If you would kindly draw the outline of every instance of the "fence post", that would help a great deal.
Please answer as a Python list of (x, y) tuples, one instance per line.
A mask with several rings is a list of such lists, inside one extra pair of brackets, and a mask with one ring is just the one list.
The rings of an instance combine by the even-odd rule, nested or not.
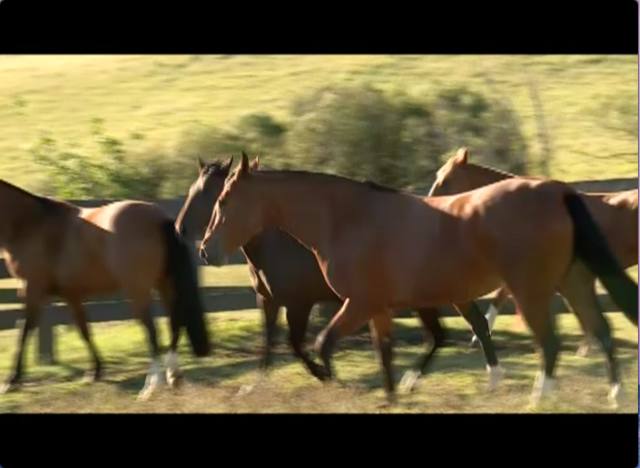
[(38, 328), (38, 363), (47, 365), (55, 363), (54, 344), (54, 329), (52, 321), (49, 316), (52, 315), (47, 311), (42, 311), (45, 312), (41, 318)]

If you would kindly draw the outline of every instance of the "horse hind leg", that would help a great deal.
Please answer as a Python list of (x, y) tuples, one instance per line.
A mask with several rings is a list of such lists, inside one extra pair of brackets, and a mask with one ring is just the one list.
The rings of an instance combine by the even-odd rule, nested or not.
[(169, 313), (175, 302), (174, 293), (171, 284), (169, 280), (165, 280), (160, 282), (157, 289), (163, 304), (170, 318), (171, 337), (169, 349), (165, 357), (165, 365), (166, 369), (165, 374), (166, 381), (170, 388), (178, 388), (184, 382), (184, 377), (179, 367), (178, 353), (177, 349), (180, 336), (181, 324), (175, 320), (175, 314)]
[(418, 359), (413, 369), (406, 372), (400, 381), (399, 388), (402, 393), (408, 393), (413, 391), (416, 387), (419, 378), (425, 374), (430, 363), (437, 349), (443, 345), (445, 339), (446, 333), (439, 319), (439, 312), (437, 308), (427, 308), (423, 309), (418, 309), (417, 312), (423, 327), (423, 334), (425, 338), (426, 350)]
[(384, 387), (388, 404), (393, 404), (396, 402), (395, 389), (395, 383), (392, 366), (393, 350), (393, 346), (391, 333), (392, 329), (392, 317), (390, 311), (385, 311), (374, 315), (370, 322), (371, 335), (375, 346), (378, 352), (382, 370)]
[(89, 370), (84, 376), (83, 381), (87, 383), (91, 383), (99, 381), (102, 376), (102, 363), (96, 347), (91, 335), (89, 327), (86, 318), (86, 312), (81, 302), (77, 300), (70, 300), (69, 303), (73, 318), (80, 333), (82, 339), (85, 343), (92, 357), (94, 365), (93, 370)]
[(556, 385), (554, 373), (560, 348), (560, 341), (555, 332), (555, 315), (550, 309), (551, 294), (527, 295), (523, 295), (519, 297), (514, 293), (516, 304), (531, 330), (537, 345), (542, 351), (542, 365), (535, 378), (529, 406), (535, 407), (547, 396), (552, 392)]
[(573, 267), (562, 285), (561, 291), (567, 302), (578, 318), (586, 337), (593, 336), (600, 344), (606, 358), (607, 371), (611, 388), (608, 397), (609, 402), (615, 409), (618, 405), (622, 396), (620, 379), (617, 360), (615, 356), (615, 348), (610, 327), (604, 315), (595, 291), (593, 277), (583, 267), (578, 265)]
[(154, 320), (151, 314), (151, 299), (150, 294), (137, 295), (132, 298), (134, 315), (139, 318), (145, 329), (147, 334), (147, 338), (151, 353), (151, 362), (144, 386), (137, 396), (138, 400), (148, 400), (151, 396), (163, 382), (164, 378), (160, 356), (160, 352)]
[(586, 357), (589, 353), (594, 341), (600, 341), (594, 334), (594, 327), (598, 325), (598, 320), (595, 318), (598, 314), (597, 310), (601, 310), (595, 292), (595, 279), (593, 275), (583, 263), (579, 261), (575, 261), (572, 265), (559, 290), (568, 308), (574, 312), (584, 335), (582, 340), (576, 353), (578, 357)]

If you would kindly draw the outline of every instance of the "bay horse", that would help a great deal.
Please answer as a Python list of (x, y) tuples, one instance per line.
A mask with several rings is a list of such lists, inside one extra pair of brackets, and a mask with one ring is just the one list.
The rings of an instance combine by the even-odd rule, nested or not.
[[(261, 369), (265, 371), (270, 367), (278, 314), (281, 307), (286, 308), (286, 318), (289, 329), (288, 340), (295, 356), (300, 359), (309, 372), (320, 380), (326, 379), (325, 368), (316, 364), (306, 352), (304, 342), (312, 306), (319, 302), (340, 303), (340, 299), (326, 282), (314, 255), (289, 234), (276, 228), (267, 228), (240, 247), (248, 263), (252, 287), (255, 292), (257, 305), (262, 310), (264, 323), (264, 345), (260, 362)], [(176, 230), (191, 243), (203, 238), (215, 204), (223, 188), (225, 180), (229, 173), (233, 157), (224, 162), (216, 161), (206, 164), (198, 157), (198, 177), (191, 185), (182, 207), (176, 219)], [(425, 373), (427, 365), (437, 349), (442, 345), (445, 338), (445, 331), (438, 318), (437, 310), (426, 308), (417, 310), (427, 343), (427, 349), (417, 364), (416, 376)], [(258, 158), (251, 165), (250, 170), (258, 170)]]
[(170, 349), (166, 357), (166, 379), (171, 386), (177, 384), (180, 376), (177, 359), (177, 346), (181, 330), (186, 329), (193, 353), (197, 356), (206, 356), (210, 349), (209, 336), (204, 320), (195, 267), (189, 249), (176, 232), (172, 221), (156, 205), (135, 201), (121, 201), (90, 209), (84, 209), (69, 203), (33, 194), (0, 179), (0, 211), (2, 218), (0, 225), (0, 248), (4, 251), (7, 268), (11, 276), (23, 280), (23, 290), (25, 319), (20, 334), (13, 370), (1, 392), (18, 389), (24, 376), (23, 355), (30, 332), (38, 325), (43, 307), (54, 296), (60, 297), (69, 305), (73, 318), (93, 360), (93, 368), (86, 376), (87, 381), (98, 381), (102, 375), (102, 363), (90, 332), (83, 303), (90, 296), (123, 292), (130, 300), (134, 316), (140, 320), (146, 330), (152, 361), (144, 386), (138, 395), (140, 399), (148, 399), (163, 377), (155, 325), (150, 312), (152, 289), (158, 291), (170, 317), (171, 339)]
[[(580, 196), (569, 186), (559, 182), (519, 178), (506, 180), (458, 195), (438, 197), (423, 197), (334, 175), (297, 171), (250, 171), (247, 155), (243, 153), (241, 164), (228, 176), (222, 193), (218, 199), (201, 245), (201, 251), (214, 236), (225, 253), (230, 253), (267, 227), (277, 227), (289, 233), (314, 253), (327, 283), (344, 302), (340, 310), (318, 336), (315, 346), (328, 372), (332, 376), (331, 357), (337, 340), (356, 331), (369, 320), (382, 363), (387, 397), (392, 401), (395, 387), (392, 369), (391, 327), (393, 309), (414, 306), (435, 307), (445, 304), (472, 304), (459, 310), (481, 341), (489, 368), (497, 368), (498, 361), (491, 345), (487, 322), (472, 300), (506, 284), (542, 351), (542, 368), (534, 385), (532, 400), (534, 404), (551, 389), (559, 346), (549, 305), (555, 291), (574, 264), (584, 265), (600, 278), (616, 303), (630, 316), (638, 315), (637, 286), (619, 265)], [(620, 386), (610, 329), (600, 313), (600, 326), (594, 329), (614, 365), (609, 365), (610, 399), (618, 397)]]
[[(598, 225), (621, 266), (625, 269), (638, 264), (638, 189), (607, 193), (579, 193)], [(503, 180), (518, 177), (514, 174), (468, 162), (469, 153), (467, 148), (462, 148), (438, 170), (436, 179), (429, 192), (430, 196), (450, 195), (471, 190)], [(595, 275), (586, 269), (573, 269), (558, 289), (570, 310), (574, 311), (586, 336), (578, 350), (578, 355), (584, 356), (588, 353), (592, 336), (594, 309), (600, 308), (595, 291)], [(491, 328), (502, 305), (506, 303), (509, 294), (502, 288), (490, 306), (486, 317)], [(586, 296), (582, 291), (588, 289), (590, 293)], [(477, 340), (475, 335), (472, 342)]]

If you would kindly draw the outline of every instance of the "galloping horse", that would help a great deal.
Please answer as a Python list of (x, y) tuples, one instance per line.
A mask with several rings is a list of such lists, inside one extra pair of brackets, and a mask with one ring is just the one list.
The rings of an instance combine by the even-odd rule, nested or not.
[(98, 381), (102, 374), (102, 364), (89, 330), (82, 302), (90, 296), (123, 291), (131, 301), (133, 312), (145, 327), (151, 351), (152, 363), (139, 399), (147, 399), (160, 382), (162, 369), (159, 359), (160, 352), (153, 319), (150, 314), (151, 291), (156, 288), (169, 312), (171, 328), (171, 344), (167, 359), (167, 382), (174, 386), (179, 376), (176, 350), (180, 332), (185, 327), (195, 356), (206, 356), (209, 352), (209, 340), (198, 289), (197, 276), (190, 252), (175, 231), (173, 223), (157, 206), (143, 202), (122, 201), (91, 209), (83, 209), (68, 203), (32, 194), (0, 179), (0, 212), (3, 218), (0, 228), (0, 247), (5, 251), (5, 262), (11, 275), (24, 281), (25, 320), (21, 332), (13, 372), (2, 391), (17, 389), (23, 378), (23, 356), (27, 339), (32, 329), (38, 325), (42, 308), (53, 295), (63, 298), (69, 305), (75, 322), (93, 359), (93, 370), (88, 373), (88, 380)]
[[(624, 269), (638, 264), (638, 189), (613, 193), (584, 193), (580, 195), (601, 230), (618, 261)], [(503, 180), (519, 176), (468, 162), (468, 150), (462, 147), (458, 153), (449, 159), (439, 170), (435, 181), (430, 191), (429, 196), (450, 195), (468, 191)], [(575, 312), (582, 328), (587, 336), (578, 350), (578, 355), (587, 355), (589, 348), (589, 336), (592, 332), (594, 309), (599, 307), (595, 292), (595, 276), (587, 269), (574, 269), (559, 287), (559, 291), (564, 297), (569, 308)], [(508, 297), (503, 288), (492, 303), (487, 314), (490, 330), (500, 309)], [(588, 295), (583, 294), (583, 290), (591, 290)]]
[[(305, 350), (304, 341), (312, 306), (318, 302), (341, 302), (325, 280), (314, 255), (290, 235), (273, 227), (264, 231), (247, 242), (241, 249), (247, 260), (253, 288), (256, 294), (257, 305), (263, 310), (265, 329), (265, 346), (262, 353), (261, 368), (265, 371), (270, 365), (279, 307), (286, 307), (286, 318), (289, 328), (289, 342), (296, 357), (300, 358), (312, 375), (321, 380), (325, 379), (324, 367), (316, 365)], [(232, 157), (224, 163), (216, 162), (206, 164), (199, 159), (198, 177), (192, 184), (176, 221), (176, 230), (186, 239), (192, 242), (203, 237), (215, 204), (222, 190), (232, 163)], [(426, 339), (433, 338), (425, 354), (419, 361), (417, 374), (422, 374), (435, 351), (444, 342), (445, 332), (439, 321), (437, 310), (420, 308), (417, 312), (422, 322)], [(250, 170), (257, 170), (257, 158), (252, 165)]]
[[(266, 227), (277, 227), (289, 233), (313, 252), (329, 285), (344, 302), (340, 310), (318, 337), (316, 347), (331, 375), (331, 355), (338, 339), (353, 333), (370, 320), (383, 367), (386, 396), (393, 398), (394, 382), (391, 367), (392, 310), (415, 305), (430, 307), (451, 303), (467, 303), (506, 284), (543, 352), (543, 369), (534, 385), (534, 403), (550, 389), (559, 348), (549, 307), (552, 295), (573, 265), (585, 263), (602, 281), (616, 303), (628, 314), (637, 316), (637, 286), (618, 264), (583, 201), (571, 187), (558, 182), (535, 180), (511, 179), (455, 196), (421, 198), (410, 194), (333, 175), (296, 171), (250, 171), (248, 158), (243, 154), (241, 165), (229, 175), (215, 207), (200, 249), (215, 235), (226, 253), (232, 252)], [(498, 363), (493, 349), (488, 353), (490, 338), (486, 320), (475, 306), (459, 309), (480, 339), (490, 368), (495, 369)], [(600, 325), (595, 329), (614, 365), (609, 367), (610, 397), (617, 397), (620, 387), (610, 330), (600, 313)]]

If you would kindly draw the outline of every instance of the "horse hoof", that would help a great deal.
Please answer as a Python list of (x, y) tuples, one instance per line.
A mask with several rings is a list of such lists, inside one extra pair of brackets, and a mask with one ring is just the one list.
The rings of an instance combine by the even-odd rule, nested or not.
[(582, 343), (576, 352), (576, 356), (579, 357), (583, 358), (588, 356), (591, 350), (591, 349), (590, 345), (586, 343)]
[(530, 406), (534, 408), (538, 406), (544, 398), (549, 396), (549, 395), (556, 386), (556, 383), (554, 378), (547, 377), (544, 372), (539, 372), (536, 376), (533, 389), (531, 396), (530, 402)]
[(90, 371), (85, 373), (81, 380), (81, 383), (86, 384), (92, 384), (98, 382), (101, 378), (101, 374), (94, 371)]
[(620, 382), (616, 384), (612, 385), (611, 389), (608, 395), (608, 403), (612, 409), (619, 409), (620, 403), (624, 400), (624, 396)]
[(247, 395), (253, 392), (256, 386), (256, 384), (253, 384), (249, 385), (242, 385), (236, 394), (236, 396), (240, 396), (239, 397)]
[(313, 377), (322, 382), (326, 381), (327, 377), (326, 373), (323, 368), (317, 367), (315, 368), (310, 368), (309, 370)]
[(20, 387), (21, 386), (19, 382), (12, 382), (10, 381), (0, 385), (0, 394), (5, 394), (17, 391)]
[(418, 381), (420, 377), (421, 373), (415, 370), (408, 370), (403, 376), (399, 384), (399, 392), (405, 394), (410, 393), (415, 390)]
[(477, 337), (475, 336), (473, 336), (473, 337), (469, 343), (469, 348), (470, 348), (474, 349), (479, 347), (479, 341)]
[(149, 400), (153, 393), (157, 390), (161, 383), (162, 374), (156, 374), (147, 376), (144, 387), (139, 393), (137, 397), (137, 401), (145, 401)]
[(493, 391), (497, 388), (499, 383), (505, 375), (505, 371), (501, 366), (495, 365), (497, 366), (487, 366), (487, 371), (489, 374), (489, 379), (488, 390)]
[(145, 386), (138, 394), (136, 399), (138, 400), (136, 401), (148, 401), (155, 392), (156, 388), (156, 386)]
[(323, 382), (331, 381), (333, 378), (331, 371), (325, 366), (313, 363), (313, 365), (309, 369), (313, 376), (319, 380)]
[(379, 407), (377, 408), (384, 409), (389, 409), (393, 407), (397, 404), (397, 398), (395, 394), (389, 394), (389, 392), (386, 396), (386, 401), (377, 406)]
[(184, 382), (184, 378), (181, 372), (172, 372), (167, 370), (166, 374), (166, 378), (167, 384), (171, 389), (177, 389), (181, 387)]

